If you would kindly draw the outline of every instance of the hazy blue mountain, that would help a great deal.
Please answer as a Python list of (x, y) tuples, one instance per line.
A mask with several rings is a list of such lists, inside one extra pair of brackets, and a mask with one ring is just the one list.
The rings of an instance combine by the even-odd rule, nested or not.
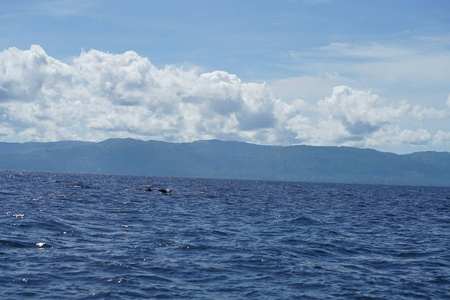
[(0, 142), (0, 154), (5, 153), (16, 153), (14, 154), (21, 153), (30, 152), (36, 150), (43, 150), (58, 149), (71, 148), (76, 146), (94, 144), (90, 142), (76, 141), (61, 141), (59, 142), (53, 142), (41, 143), (37, 142), (19, 143), (12, 143)]
[(99, 143), (77, 142), (35, 143), (0, 143), (0, 169), (53, 171), (89, 173), (126, 174), (163, 176), (250, 179), (327, 182), (384, 184), (450, 186), (450, 152), (421, 152), (403, 155), (349, 147), (279, 146), (263, 146), (239, 142), (226, 142), (217, 140), (199, 141), (191, 143), (171, 143), (156, 141), (145, 141), (130, 139), (110, 139)]

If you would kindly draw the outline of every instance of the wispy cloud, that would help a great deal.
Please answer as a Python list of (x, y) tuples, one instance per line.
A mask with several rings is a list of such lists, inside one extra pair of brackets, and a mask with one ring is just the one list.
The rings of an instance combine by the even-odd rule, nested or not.
[(49, 0), (51, 1), (38, 2), (30, 8), (31, 11), (38, 12), (43, 14), (50, 15), (58, 17), (72, 16), (79, 15), (83, 13), (87, 10), (94, 6), (97, 0), (92, 1), (62, 0)]
[(414, 52), (408, 49), (396, 46), (384, 46), (376, 43), (372, 43), (368, 45), (353, 45), (346, 43), (332, 43), (329, 45), (317, 48), (315, 52), (315, 55), (319, 54), (325, 56), (348, 57), (358, 58), (373, 59), (392, 59), (407, 56), (413, 55)]
[[(348, 84), (358, 88), (371, 88), (390, 96), (392, 101), (396, 98), (422, 103), (426, 102), (436, 106), (442, 104), (442, 98), (449, 93), (448, 84), (450, 80), (450, 53), (445, 45), (445, 37), (436, 37), (438, 41), (423, 43), (417, 43), (417, 39), (413, 44), (385, 44), (375, 43), (363, 44), (333, 43), (323, 46), (301, 51), (288, 51), (283, 54), (286, 62), (285, 67), (296, 72), (300, 75), (289, 80), (301, 83), (306, 78), (313, 78), (324, 83), (323, 74), (338, 74), (334, 78), (335, 85)], [(323, 86), (317, 85), (316, 93), (310, 93), (323, 96)], [(274, 83), (275, 89), (279, 90), (285, 79)], [(329, 82), (326, 86), (326, 90), (331, 90)], [(282, 94), (286, 95), (288, 89)], [(312, 90), (311, 85), (307, 89)]]

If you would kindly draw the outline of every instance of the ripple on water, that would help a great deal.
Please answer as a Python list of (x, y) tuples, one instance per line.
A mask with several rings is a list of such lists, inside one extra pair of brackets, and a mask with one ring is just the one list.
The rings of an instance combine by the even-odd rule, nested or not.
[[(448, 250), (450, 204), (447, 199), (450, 189), (322, 184), (227, 180), (183, 179), (175, 178), (22, 172), (11, 172), (2, 178), (0, 218), (0, 298), (13, 299), (28, 297), (38, 298), (123, 299), (139, 298), (268, 299), (322, 299), (326, 298), (355, 299), (449, 298), (450, 258)], [(142, 190), (149, 186), (172, 189), (173, 195), (167, 196)]]

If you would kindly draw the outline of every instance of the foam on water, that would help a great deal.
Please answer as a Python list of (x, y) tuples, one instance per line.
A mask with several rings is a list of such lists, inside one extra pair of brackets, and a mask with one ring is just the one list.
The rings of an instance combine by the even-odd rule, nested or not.
[[(396, 299), (403, 298), (434, 299), (450, 297), (450, 188), (436, 188), (327, 184), (118, 176), (2, 171), (0, 183), (0, 299), (13, 299), (28, 297), (47, 299), (52, 298), (122, 299), (141, 298), (293, 299), (356, 298)], [(146, 191), (150, 185), (154, 190), (171, 188), (172, 195)]]

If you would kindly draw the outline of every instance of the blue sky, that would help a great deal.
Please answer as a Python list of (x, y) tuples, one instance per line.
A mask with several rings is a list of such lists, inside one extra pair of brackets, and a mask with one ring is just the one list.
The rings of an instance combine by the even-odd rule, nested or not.
[(450, 24), (449, 20), (450, 2), (403, 0), (390, 1), (338, 0), (178, 1), (130, 1), (109, 0), (69, 1), (0, 1), (0, 69), (4, 70), (0, 78), (0, 110), (4, 113), (0, 123), (0, 140), (11, 141), (78, 139), (99, 140), (110, 137), (128, 137), (177, 141), (216, 138), (267, 144), (297, 144), (357, 146), (397, 152), (432, 150), (450, 151)]

